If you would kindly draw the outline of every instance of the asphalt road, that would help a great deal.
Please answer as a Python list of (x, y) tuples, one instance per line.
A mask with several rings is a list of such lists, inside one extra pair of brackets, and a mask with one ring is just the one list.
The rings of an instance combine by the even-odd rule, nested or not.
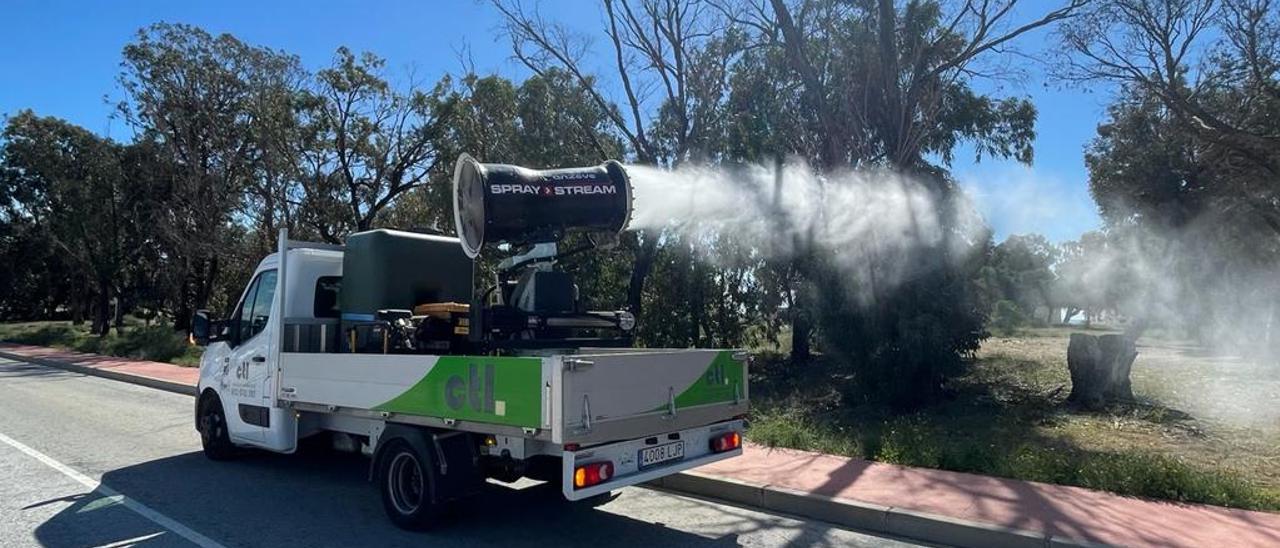
[(627, 488), (603, 505), (592, 507), (567, 503), (546, 488), (532, 483), (519, 489), (496, 484), (458, 509), (456, 523), (439, 531), (415, 534), (396, 529), (385, 519), (374, 489), (366, 480), (367, 463), (362, 457), (319, 451), (296, 455), (251, 454), (232, 462), (210, 462), (203, 457), (192, 424), (190, 397), (0, 358), (0, 540), (0, 546), (284, 546), (397, 546), (402, 545), (529, 546), (912, 546), (902, 542), (843, 529), (827, 523), (795, 519), (642, 488)]

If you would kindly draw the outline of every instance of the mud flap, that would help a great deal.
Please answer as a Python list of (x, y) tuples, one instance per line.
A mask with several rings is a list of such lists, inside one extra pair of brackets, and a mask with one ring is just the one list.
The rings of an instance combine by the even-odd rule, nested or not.
[(452, 431), (454, 432), (436, 432), (429, 434), (435, 453), (440, 474), (441, 492), (449, 494), (448, 498), (457, 498), (475, 494), (484, 482), (480, 464), (478, 447), (470, 433)]
[(376, 482), (379, 461), (383, 458), (382, 451), (387, 441), (397, 438), (404, 439), (419, 453), (426, 456), (431, 470), (430, 490), (433, 502), (443, 502), (460, 498), (476, 493), (485, 480), (480, 470), (478, 449), (470, 434), (454, 431), (437, 431), (405, 425), (388, 424), (379, 437), (376, 450), (370, 465), (369, 479)]

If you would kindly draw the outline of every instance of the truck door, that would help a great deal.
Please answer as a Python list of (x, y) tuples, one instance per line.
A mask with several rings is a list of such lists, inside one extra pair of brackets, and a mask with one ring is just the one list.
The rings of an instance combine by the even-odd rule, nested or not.
[(262, 445), (270, 426), (271, 395), (265, 393), (272, 370), (271, 336), (270, 329), (274, 308), (278, 277), (276, 269), (261, 270), (255, 277), (233, 315), (233, 343), (221, 381), (222, 387), (219, 391), (225, 405), (230, 436), (238, 441)]

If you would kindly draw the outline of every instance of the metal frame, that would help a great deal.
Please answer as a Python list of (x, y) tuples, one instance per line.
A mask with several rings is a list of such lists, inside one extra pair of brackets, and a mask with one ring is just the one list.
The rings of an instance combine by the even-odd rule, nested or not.
[(539, 429), (530, 434), (520, 427), (440, 418), (421, 415), (413, 415), (327, 405), (278, 399), (276, 403), (281, 407), (301, 412), (349, 416), (353, 418), (378, 420), (387, 422), (483, 434), (491, 434), (540, 441), (552, 442), (549, 430)]

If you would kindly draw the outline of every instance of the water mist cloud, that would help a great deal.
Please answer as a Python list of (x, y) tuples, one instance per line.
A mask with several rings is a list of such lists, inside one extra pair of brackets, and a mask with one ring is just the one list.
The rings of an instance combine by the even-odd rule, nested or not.
[(859, 289), (861, 298), (893, 287), (944, 259), (958, 257), (985, 238), (985, 226), (966, 200), (945, 200), (921, 182), (888, 171), (849, 171), (821, 176), (802, 162), (786, 163), (780, 180), (773, 166), (750, 165), (729, 167), (688, 165), (672, 170), (643, 166), (627, 166), (634, 188), (634, 210), (629, 229), (669, 229), (692, 241), (710, 241), (726, 234), (769, 258), (787, 258), (806, 248), (822, 254)]

